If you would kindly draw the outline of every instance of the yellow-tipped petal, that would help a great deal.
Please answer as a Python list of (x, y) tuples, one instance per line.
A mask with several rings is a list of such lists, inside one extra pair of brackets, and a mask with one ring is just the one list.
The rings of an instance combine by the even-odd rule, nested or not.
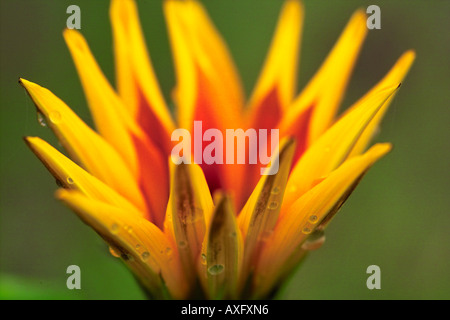
[(141, 216), (145, 216), (145, 211), (140, 210), (119, 194), (108, 186), (87, 172), (62, 154), (42, 139), (35, 137), (26, 137), (25, 142), (57, 180), (59, 184), (66, 188), (78, 191), (90, 198), (98, 200), (115, 206), (124, 210), (128, 211), (130, 215)]
[(210, 222), (213, 209), (213, 202), (207, 184), (200, 167), (195, 164), (183, 164), (176, 165), (172, 163), (171, 170), (171, 192), (167, 209), (165, 225), (166, 230), (174, 240), (179, 251), (181, 261), (192, 286), (196, 276), (196, 264), (200, 254), (206, 231), (206, 227)]
[(93, 175), (107, 184), (135, 204), (138, 208), (144, 212), (146, 211), (146, 205), (135, 179), (130, 169), (116, 149), (90, 128), (61, 100), (47, 89), (24, 79), (20, 79), (20, 83), (27, 91), (40, 113), (48, 119), (47, 124), (54, 132), (65, 149), (69, 152), (70, 156), (80, 163)]
[[(164, 8), (175, 64), (177, 79), (177, 86), (175, 90), (175, 99), (177, 106), (179, 125), (184, 128), (190, 129), (193, 125), (193, 120), (198, 116), (198, 112), (202, 113), (201, 117), (212, 118), (208, 121), (214, 125), (207, 127), (224, 128), (233, 128), (240, 120), (239, 115), (243, 105), (243, 96), (239, 78), (226, 45), (215, 28), (201, 4), (196, 1), (164, 1)], [(222, 110), (218, 114), (217, 110)]]
[(110, 17), (113, 29), (117, 84), (119, 93), (122, 99), (137, 123), (147, 132), (154, 143), (158, 145), (167, 152), (169, 145), (171, 132), (175, 129), (175, 126), (163, 97), (151, 63), (140, 24), (136, 3), (132, 0), (112, 0), (110, 10)]
[[(232, 60), (226, 46), (201, 5), (196, 1), (189, 0), (185, 1), (164, 1), (164, 8), (175, 64), (177, 83), (174, 93), (174, 98), (177, 108), (178, 125), (192, 132), (194, 120), (202, 121), (203, 131), (213, 128), (220, 130), (225, 137), (226, 129), (243, 128), (243, 118), (241, 114), (243, 107), (243, 96), (239, 78)], [(210, 185), (212, 190), (218, 186), (227, 191), (236, 190), (236, 194), (233, 199), (237, 206), (241, 206), (240, 196), (245, 167), (237, 165), (213, 165), (209, 166), (203, 164), (202, 168), (209, 182), (215, 181), (217, 185)]]
[[(350, 112), (357, 107), (369, 96), (375, 92), (387, 87), (394, 85), (403, 81), (415, 59), (415, 51), (409, 50), (402, 55), (391, 69), (380, 82), (379, 82), (346, 112)], [(385, 114), (388, 109), (390, 104), (394, 97), (393, 96), (388, 99), (380, 110), (370, 122), (355, 145), (349, 156), (350, 157), (360, 154), (366, 149)]]
[(288, 135), (297, 136), (299, 119), (308, 109), (311, 109), (311, 117), (308, 122), (307, 135), (306, 139), (308, 144), (312, 143), (316, 139), (329, 127), (332, 122), (345, 91), (350, 75), (363, 42), (367, 33), (366, 16), (363, 10), (358, 10), (353, 15), (337, 42), (321, 67), (289, 109), (286, 111), (280, 124), (280, 131), (281, 136)]
[(202, 257), (204, 265), (203, 272), (199, 277), (206, 277), (207, 288), (210, 299), (224, 299), (237, 298), (238, 280), (239, 279), (243, 253), (242, 248), (242, 237), (239, 228), (238, 228), (230, 199), (226, 196), (219, 195), (217, 200), (217, 204), (215, 208), (206, 241), (206, 253)]
[(68, 29), (63, 33), (74, 60), (91, 110), (100, 132), (120, 153), (130, 167), (140, 187), (145, 194), (146, 202), (153, 220), (161, 228), (164, 220), (165, 206), (169, 195), (167, 162), (165, 156), (143, 130), (134, 120), (99, 68), (85, 40), (79, 32)]
[[(280, 143), (279, 152), (276, 156), (278, 159), (278, 172), (273, 175), (263, 175), (238, 217), (238, 224), (245, 240), (245, 244), (244, 248), (245, 254), (243, 264), (241, 283), (241, 287), (245, 285), (247, 278), (256, 264), (261, 248), (272, 232), (277, 222), (285, 189), (289, 174), (295, 149), (295, 141), (286, 139)], [(275, 158), (271, 161), (276, 161)]]
[(356, 184), (362, 176), (374, 163), (392, 149), (390, 144), (377, 144), (364, 154), (348, 160), (321, 182), (292, 204), (281, 218), (263, 250), (259, 261), (255, 278), (255, 286), (259, 295), (264, 296), (272, 286), (278, 280), (278, 276), (287, 260), (309, 236), (317, 227), (329, 221), (329, 216), (334, 214), (353, 190)]
[[(75, 64), (93, 117), (97, 128), (99, 132), (122, 156), (135, 174), (137, 172), (138, 162), (132, 135), (131, 134), (131, 127), (135, 124), (132, 120), (130, 115), (102, 72), (91, 52), (85, 39), (78, 31), (70, 29), (66, 29), (63, 34)], [(138, 129), (134, 128), (135, 132)]]
[[(278, 24), (263, 68), (249, 103), (250, 119), (250, 123), (249, 127), (256, 128), (274, 128), (281, 116), (283, 112), (291, 102), (295, 93), (296, 83), (296, 78), (303, 19), (303, 7), (302, 2), (295, 0), (285, 2), (279, 17)], [(267, 114), (272, 115), (267, 118)]]
[(163, 291), (163, 284), (160, 280), (160, 276), (173, 298), (181, 299), (186, 297), (188, 289), (182, 271), (176, 248), (172, 246), (170, 242), (161, 230), (146, 219), (135, 217), (124, 210), (102, 202), (90, 199), (77, 192), (60, 189), (57, 193), (57, 197), (75, 211), (83, 221), (94, 229), (114, 250), (119, 252), (123, 260), (132, 270), (136, 272), (143, 284), (152, 292), (158, 293)]
[(326, 176), (343, 162), (350, 152), (364, 130), (384, 104), (398, 89), (398, 85), (374, 93), (366, 98), (357, 108), (348, 113), (340, 119), (329, 129), (307, 150), (296, 164), (289, 178), (283, 203), (283, 208), (287, 208), (297, 199), (315, 184)]

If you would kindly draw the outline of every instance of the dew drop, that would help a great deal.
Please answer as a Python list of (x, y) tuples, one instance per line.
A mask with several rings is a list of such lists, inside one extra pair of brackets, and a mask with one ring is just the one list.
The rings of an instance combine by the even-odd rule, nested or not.
[(315, 230), (302, 245), (301, 249), (306, 250), (315, 250), (319, 249), (322, 246), (325, 241), (325, 234), (323, 230)]
[(224, 266), (221, 264), (217, 264), (208, 268), (208, 270), (209, 274), (213, 275), (217, 275), (223, 272), (224, 270)]
[(168, 256), (170, 256), (172, 253), (172, 249), (169, 247), (168, 246), (165, 250), (165, 254)]
[(124, 225), (124, 230), (131, 234), (133, 231), (132, 227), (127, 225), (125, 227)]
[(207, 262), (207, 258), (206, 255), (202, 253), (201, 256), (201, 262), (204, 266)]
[(128, 261), (134, 261), (134, 257), (132, 255), (128, 254), (122, 254), (121, 257), (123, 260)]
[(277, 209), (279, 204), (277, 203), (279, 202), (273, 201), (272, 202), (271, 201), (267, 207), (268, 209), (273, 210)]
[(313, 224), (317, 223), (318, 219), (317, 215), (311, 215), (308, 220), (309, 220), (309, 222)]
[(187, 242), (183, 240), (181, 241), (179, 241), (178, 245), (180, 249), (185, 249), (187, 246)]
[(117, 258), (121, 257), (121, 254), (119, 250), (113, 246), (109, 246), (109, 251), (112, 256)]
[(143, 260), (147, 260), (150, 256), (149, 252), (146, 251), (142, 253), (141, 256)]
[(139, 251), (141, 250), (142, 246), (140, 244), (136, 244), (135, 247), (136, 250)]
[(303, 233), (306, 234), (310, 234), (312, 231), (310, 228), (306, 227), (305, 226), (302, 230)]
[(52, 123), (56, 124), (60, 122), (62, 118), (60, 113), (58, 111), (54, 110), (55, 111), (51, 111), (49, 115), (49, 119)]
[(74, 184), (74, 182), (72, 178), (70, 177), (69, 176), (66, 180), (69, 185), (70, 185)]
[(260, 235), (259, 240), (262, 241), (267, 241), (273, 233), (273, 230), (267, 230), (265, 231)]
[(39, 111), (37, 113), (37, 118), (38, 122), (42, 127), (46, 127), (47, 125), (47, 123), (46, 123), (44, 115)]
[(281, 190), (281, 188), (277, 186), (275, 186), (271, 191), (272, 194), (279, 194)]
[(111, 226), (111, 231), (113, 234), (117, 234), (119, 230), (119, 225), (115, 223), (114, 222)]
[(229, 235), (230, 237), (235, 238), (237, 235), (238, 234), (234, 231), (232, 231)]

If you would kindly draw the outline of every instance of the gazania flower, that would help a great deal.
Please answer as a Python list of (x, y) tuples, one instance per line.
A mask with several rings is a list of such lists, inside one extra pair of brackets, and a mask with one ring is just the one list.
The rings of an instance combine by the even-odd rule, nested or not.
[[(299, 1), (287, 1), (283, 6), (269, 52), (256, 85), (249, 99), (244, 98), (238, 74), (225, 44), (200, 4), (195, 1), (164, 1), (164, 8), (176, 69), (177, 83), (173, 95), (176, 116), (171, 114), (158, 85), (140, 27), (136, 5), (132, 0), (112, 0), (110, 13), (113, 30), (117, 83), (117, 92), (108, 82), (96, 62), (85, 40), (77, 30), (64, 30), (64, 36), (79, 74), (97, 130), (91, 129), (61, 100), (48, 90), (25, 79), (19, 80), (67, 152), (67, 157), (38, 137), (27, 137), (25, 141), (61, 185), (55, 196), (71, 208), (108, 243), (112, 254), (122, 259), (153, 297), (182, 299), (197, 296), (209, 298), (267, 298), (310, 250), (318, 249), (324, 240), (323, 231), (369, 168), (392, 148), (389, 143), (379, 143), (367, 149), (371, 139), (414, 59), (412, 50), (403, 54), (386, 76), (341, 116), (336, 114), (360, 48), (367, 33), (365, 13), (356, 11), (323, 64), (301, 93), (296, 95), (296, 74), (302, 28), (303, 8)], [(193, 132), (194, 121), (202, 121), (203, 130), (214, 128), (223, 133), (228, 129), (279, 129), (279, 147), (272, 150), (272, 166), (277, 161), (277, 174), (260, 175), (261, 164), (173, 163), (170, 156), (174, 143), (170, 137), (177, 127)]]

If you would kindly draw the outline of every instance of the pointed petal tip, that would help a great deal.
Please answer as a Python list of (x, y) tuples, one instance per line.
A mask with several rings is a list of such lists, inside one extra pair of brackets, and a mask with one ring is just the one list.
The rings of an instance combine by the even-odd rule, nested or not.
[(416, 58), (416, 52), (414, 49), (410, 49), (403, 53), (399, 59), (398, 60), (399, 67), (403, 69), (409, 69), (412, 64)]
[(404, 54), (404, 56), (408, 56), (410, 59), (414, 60), (416, 57), (416, 51), (414, 49), (411, 49), (407, 50)]
[(36, 84), (21, 77), (19, 77), (18, 81), (19, 85), (20, 85), (28, 91), (29, 89), (32, 85), (36, 85)]
[(376, 143), (372, 148), (372, 152), (377, 155), (382, 156), (392, 151), (393, 147), (394, 146), (390, 143)]
[(67, 190), (62, 188), (58, 188), (54, 193), (55, 198), (57, 198), (59, 200), (63, 201), (69, 197), (70, 196), (70, 192)]
[(360, 8), (360, 9), (356, 10), (351, 17), (348, 23), (349, 27), (350, 25), (353, 27), (349, 30), (353, 30), (352, 32), (361, 36), (363, 36), (367, 34), (368, 33), (368, 29), (366, 23), (367, 17), (366, 13), (364, 9)]
[(23, 139), (29, 148), (34, 149), (35, 146), (38, 141), (42, 141), (42, 139), (38, 137), (30, 136), (24, 136)]
[(71, 49), (77, 49), (81, 51), (85, 51), (88, 46), (87, 42), (83, 35), (78, 30), (74, 29), (69, 29), (67, 28), (63, 30), (63, 36), (66, 43), (70, 50)]
[(299, 0), (289, 0), (285, 2), (284, 7), (290, 11), (295, 11), (296, 14), (301, 14), (299, 15), (303, 16), (304, 10), (304, 6), (303, 1)]

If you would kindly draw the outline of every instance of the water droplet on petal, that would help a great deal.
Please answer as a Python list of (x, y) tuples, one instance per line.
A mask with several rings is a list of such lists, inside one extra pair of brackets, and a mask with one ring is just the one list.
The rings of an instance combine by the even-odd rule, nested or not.
[(302, 245), (301, 249), (306, 250), (315, 250), (319, 249), (322, 246), (325, 241), (325, 235), (323, 230), (315, 230)]
[(172, 253), (172, 249), (169, 247), (168, 246), (165, 250), (165, 254), (168, 256), (170, 256)]
[(49, 119), (52, 123), (56, 124), (60, 122), (62, 118), (60, 113), (58, 111), (54, 110), (52, 111), (51, 111), (49, 115)]
[(305, 226), (302, 230), (303, 233), (306, 234), (310, 234), (312, 231), (310, 228), (306, 227)]
[(47, 125), (47, 123), (46, 123), (44, 115), (39, 111), (37, 113), (37, 119), (39, 123), (42, 127), (46, 127)]
[(140, 244), (136, 244), (135, 249), (138, 251), (140, 251), (142, 247)]
[(318, 222), (318, 218), (317, 215), (311, 215), (308, 220), (309, 220), (310, 223), (314, 224)]
[(179, 241), (178, 245), (180, 249), (184, 249), (187, 248), (187, 242), (183, 240), (181, 241)]
[(149, 252), (146, 251), (142, 253), (141, 256), (143, 260), (147, 260), (150, 256)]
[(217, 275), (223, 272), (224, 270), (224, 266), (221, 264), (217, 264), (208, 268), (208, 270), (209, 274), (213, 275)]
[(115, 223), (114, 222), (111, 226), (111, 231), (113, 234), (117, 234), (119, 230), (119, 225)]
[(69, 176), (66, 180), (69, 185), (70, 185), (74, 184), (74, 182), (72, 178), (70, 177)]
[(111, 255), (117, 258), (121, 257), (121, 253), (117, 248), (113, 246), (109, 246), (109, 251)]
[(125, 225), (124, 228), (124, 230), (128, 232), (128, 233), (132, 233), (133, 231), (133, 230), (131, 226)]
[(128, 254), (122, 254), (121, 257), (123, 260), (128, 261), (134, 261), (134, 257), (132, 255)]
[(260, 235), (259, 240), (262, 241), (267, 241), (273, 233), (273, 230), (267, 230), (265, 231)]
[(204, 266), (207, 262), (207, 258), (206, 255), (202, 253), (201, 256), (201, 262)]
[(235, 238), (237, 235), (238, 234), (234, 231), (232, 231), (229, 235), (230, 237)]
[(275, 186), (271, 191), (272, 194), (279, 194), (279, 193), (281, 190), (281, 188), (277, 186)]
[(279, 202), (273, 201), (271, 202), (270, 202), (267, 208), (271, 210), (273, 210), (277, 209), (279, 204), (277, 203)]

